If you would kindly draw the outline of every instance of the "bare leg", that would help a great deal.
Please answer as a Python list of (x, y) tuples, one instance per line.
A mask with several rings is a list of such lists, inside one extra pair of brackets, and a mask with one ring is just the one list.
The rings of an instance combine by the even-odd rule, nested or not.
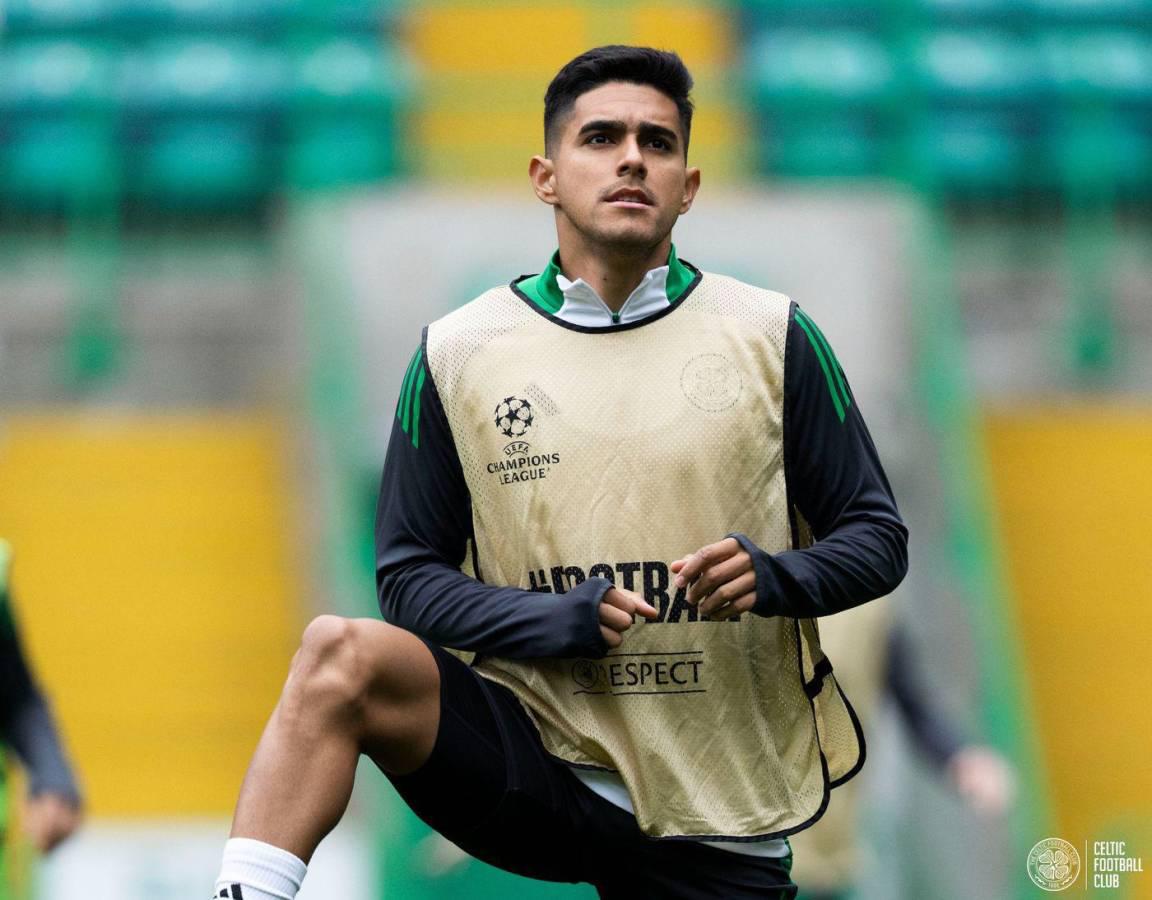
[(260, 740), (242, 786), (230, 836), (256, 839), (288, 851), (308, 863), (317, 845), (342, 817), (350, 797), (358, 756), (365, 752), (387, 773), (406, 774), (419, 768), (431, 753), (439, 725), (439, 673), (435, 659), (423, 642), (412, 634), (376, 620), (321, 616), (307, 626), (278, 704)]

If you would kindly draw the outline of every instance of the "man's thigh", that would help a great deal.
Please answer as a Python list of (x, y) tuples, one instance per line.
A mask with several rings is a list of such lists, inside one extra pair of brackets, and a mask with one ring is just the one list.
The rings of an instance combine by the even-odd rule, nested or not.
[(472, 856), (509, 871), (537, 879), (573, 882), (581, 880), (581, 856), (577, 830), (573, 824), (569, 789), (582, 787), (564, 768), (544, 751), (532, 724), (510, 692), (481, 678), (466, 664), (437, 646), (429, 645), (440, 669), (440, 721), (433, 751), (424, 765), (408, 775), (387, 775), (403, 799), (424, 822)]

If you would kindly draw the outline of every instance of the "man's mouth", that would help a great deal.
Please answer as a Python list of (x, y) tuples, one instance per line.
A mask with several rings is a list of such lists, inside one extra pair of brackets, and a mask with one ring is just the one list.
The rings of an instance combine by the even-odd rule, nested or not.
[(629, 208), (653, 207), (653, 202), (647, 193), (643, 190), (628, 188), (622, 188), (611, 192), (604, 200), (614, 205)]

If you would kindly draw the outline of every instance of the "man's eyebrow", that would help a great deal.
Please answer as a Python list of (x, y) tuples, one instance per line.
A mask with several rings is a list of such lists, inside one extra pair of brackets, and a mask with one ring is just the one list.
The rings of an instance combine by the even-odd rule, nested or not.
[(587, 122), (580, 129), (578, 134), (582, 135), (589, 132), (596, 131), (621, 131), (626, 130), (626, 124), (620, 120), (607, 120), (601, 119)]
[[(587, 122), (579, 129), (578, 136), (593, 132), (622, 132), (627, 130), (627, 124), (621, 120), (612, 120), (600, 119)], [(637, 129), (640, 134), (646, 137), (658, 136), (666, 139), (673, 143), (677, 143), (678, 137), (674, 131), (664, 126), (649, 122), (641, 122)]]

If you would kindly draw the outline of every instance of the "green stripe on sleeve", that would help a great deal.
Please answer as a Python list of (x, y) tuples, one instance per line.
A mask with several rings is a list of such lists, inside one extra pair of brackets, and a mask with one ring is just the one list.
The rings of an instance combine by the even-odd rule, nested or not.
[(411, 410), (412, 404), (412, 391), (417, 373), (420, 369), (422, 356), (422, 349), (417, 351), (413, 359), (411, 372), (404, 390), (402, 398), (402, 404), (401, 425), (406, 434), (409, 432)]
[(835, 353), (823, 332), (815, 322), (803, 312), (798, 310), (810, 326), (821, 344), (829, 361), (830, 366), (840, 391), (840, 395), (846, 410), (851, 407), (851, 397), (848, 391), (838, 359)]
[(798, 309), (795, 320), (805, 332), (821, 366), (840, 422), (844, 422), (846, 415), (846, 410), (838, 392), (837, 386), (820, 343), (816, 338), (810, 326), (805, 317), (799, 314)]
[(420, 353), (420, 349), (417, 349), (410, 360), (403, 379), (397, 405), (396, 414), (398, 419), (403, 419), (403, 411), (406, 405), (406, 395), (412, 379), (416, 361)]
[(410, 433), (409, 429), (411, 417), (413, 394), (413, 390), (416, 374), (422, 369), (422, 350), (418, 351), (414, 362), (413, 377), (410, 381), (408, 389), (405, 396), (405, 402), (402, 420), (402, 428), (406, 433)]
[(421, 364), (415, 386), (414, 393), (413, 413), (411, 437), (415, 448), (419, 449), (419, 425), (421, 405), (421, 396), (426, 374), (426, 368)]

